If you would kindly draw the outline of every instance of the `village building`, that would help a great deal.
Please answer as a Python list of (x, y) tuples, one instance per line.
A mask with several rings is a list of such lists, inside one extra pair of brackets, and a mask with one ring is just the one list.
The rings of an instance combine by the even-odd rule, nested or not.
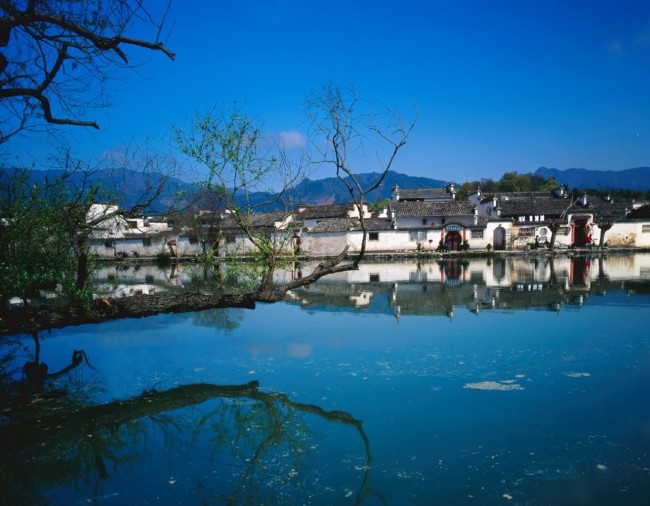
[[(614, 203), (609, 199), (584, 195), (577, 199), (571, 198), (563, 188), (547, 191), (481, 193), (479, 188), (462, 201), (457, 198), (452, 184), (439, 188), (404, 189), (395, 186), (390, 203), (381, 211), (373, 214), (365, 203), (360, 212), (356, 204), (309, 206), (300, 206), (294, 211), (280, 211), (242, 215), (243, 223), (279, 251), (288, 255), (327, 256), (339, 254), (346, 246), (351, 253), (361, 250), (363, 235), (362, 219), (367, 232), (365, 251), (371, 254), (472, 250), (520, 250), (548, 246), (553, 239), (555, 248), (588, 248), (604, 244), (635, 247), (650, 247), (650, 221), (647, 217), (629, 218), (628, 214), (642, 203)], [(90, 237), (91, 253), (106, 258), (133, 256), (155, 256), (162, 253), (175, 257), (195, 257), (206, 253), (210, 249), (215, 255), (247, 255), (257, 251), (254, 240), (231, 212), (201, 212), (192, 220), (146, 217), (127, 217), (120, 214), (116, 207), (94, 205), (89, 212), (89, 222), (97, 222)]]
[(137, 257), (152, 257), (166, 248), (167, 241), (175, 235), (173, 229), (164, 217), (127, 217), (119, 212), (118, 206), (103, 204), (92, 204), (87, 213), (87, 221), (94, 224), (88, 239), (89, 253), (102, 258), (122, 258), (130, 256)]

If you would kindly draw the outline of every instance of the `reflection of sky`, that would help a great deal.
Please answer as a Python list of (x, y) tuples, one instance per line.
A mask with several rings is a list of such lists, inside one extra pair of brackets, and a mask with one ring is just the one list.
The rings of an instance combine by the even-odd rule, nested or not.
[[(481, 312), (478, 316), (463, 308), (457, 308), (452, 319), (435, 316), (403, 316), (398, 320), (391, 314), (310, 312), (289, 304), (262, 304), (254, 311), (238, 311), (239, 326), (226, 331), (218, 328), (195, 324), (191, 315), (164, 315), (143, 319), (122, 320), (95, 326), (82, 326), (54, 332), (43, 339), (41, 357), (54, 370), (68, 364), (73, 349), (84, 349), (102, 381), (117, 396), (131, 395), (155, 386), (167, 388), (176, 384), (200, 381), (219, 383), (242, 383), (268, 375), (276, 385), (281, 370), (308, 369), (310, 375), (324, 374), (319, 364), (327, 363), (343, 375), (362, 374), (360, 364), (368, 361), (366, 375), (373, 375), (374, 362), (383, 362), (395, 352), (398, 361), (415, 348), (442, 345), (449, 352), (457, 346), (470, 347), (458, 354), (478, 355), (468, 365), (475, 369), (481, 367), (482, 353), (493, 353), (496, 338), (502, 347), (538, 346), (543, 343), (555, 345), (557, 336), (580, 337), (580, 343), (595, 331), (606, 337), (637, 334), (647, 308), (648, 297), (634, 297), (632, 306), (620, 306), (625, 299), (612, 297), (613, 306), (606, 305), (611, 293), (598, 298), (598, 308), (591, 308), (589, 298), (586, 306), (556, 313), (527, 311), (505, 312)], [(618, 317), (619, 311), (635, 311), (639, 313), (632, 319)], [(92, 371), (86, 369), (75, 374), (93, 375)], [(399, 369), (403, 371), (403, 365), (394, 365)]]
[[(164, 315), (54, 331), (43, 340), (42, 359), (54, 367), (66, 365), (73, 349), (85, 349), (96, 372), (83, 367), (71, 373), (87, 381), (96, 378), (107, 390), (105, 399), (129, 397), (152, 387), (163, 389), (187, 383), (237, 384), (259, 379), (262, 391), (287, 393), (293, 401), (316, 404), (327, 410), (343, 410), (362, 421), (372, 446), (373, 464), (371, 479), (392, 504), (461, 504), (471, 495), (481, 504), (496, 504), (507, 493), (521, 503), (562, 504), (574, 486), (584, 491), (585, 503), (638, 504), (647, 492), (650, 448), (650, 338), (647, 334), (650, 316), (647, 296), (621, 297), (608, 294), (557, 314), (549, 311), (486, 311), (476, 315), (463, 307), (456, 310), (453, 319), (436, 316), (403, 316), (399, 321), (387, 313), (307, 311), (290, 304), (259, 305), (255, 311), (237, 311), (239, 326), (228, 330), (205, 326), (211, 315), (206, 311), (198, 325), (192, 315)], [(350, 460), (349, 440), (333, 439), (315, 466), (323, 466), (320, 476)], [(475, 385), (517, 385), (500, 391), (480, 389)], [(228, 320), (215, 314), (215, 325)]]

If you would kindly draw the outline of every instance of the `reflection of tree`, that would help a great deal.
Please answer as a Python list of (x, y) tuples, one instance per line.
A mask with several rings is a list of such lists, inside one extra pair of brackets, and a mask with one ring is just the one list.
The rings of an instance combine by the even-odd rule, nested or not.
[(199, 326), (225, 330), (227, 332), (237, 329), (243, 320), (244, 316), (244, 310), (233, 308), (231, 309), (216, 309), (208, 311), (204, 311), (195, 313), (191, 313), (192, 317), (192, 323)]
[[(294, 402), (286, 394), (261, 392), (257, 380), (243, 385), (226, 386), (207, 384), (182, 385), (165, 391), (150, 390), (130, 399), (91, 406), (74, 405), (64, 399), (54, 399), (40, 396), (42, 410), (26, 416), (21, 409), (5, 410), (3, 414), (8, 423), (0, 426), (0, 444), (3, 450), (0, 460), (0, 487), (12, 504), (34, 504), (41, 502), (50, 487), (78, 485), (80, 481), (95, 482), (97, 491), (101, 482), (120, 472), (120, 468), (136, 462), (142, 468), (140, 461), (147, 458), (146, 445), (155, 439), (151, 430), (162, 431), (165, 442), (173, 446), (170, 452), (178, 454), (177, 446), (188, 437), (184, 425), (188, 425), (194, 442), (191, 447), (203, 448), (207, 442), (220, 460), (229, 452), (238, 476), (228, 481), (229, 490), (212, 493), (230, 503), (259, 503), (275, 492), (269, 483), (268, 474), (282, 472), (275, 461), (280, 455), (291, 460), (292, 469), (301, 469), (308, 452), (304, 442), (309, 420), (340, 424), (354, 428), (362, 440), (365, 457), (363, 475), (353, 502), (360, 505), (370, 492), (383, 501), (382, 497), (370, 489), (368, 481), (371, 461), (370, 444), (360, 421), (348, 413), (340, 411), (325, 411), (319, 406)], [(207, 413), (196, 418), (196, 409), (208, 409)], [(284, 480), (287, 476), (277, 475), (275, 487)], [(284, 497), (282, 502), (292, 501), (289, 497)]]

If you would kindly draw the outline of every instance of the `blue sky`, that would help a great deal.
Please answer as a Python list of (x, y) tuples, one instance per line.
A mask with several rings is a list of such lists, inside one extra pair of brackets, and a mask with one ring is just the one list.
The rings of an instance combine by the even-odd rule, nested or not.
[[(215, 104), (245, 103), (248, 114), (256, 116), (269, 136), (284, 132), (296, 138), (308, 132), (302, 106), (308, 93), (329, 81), (353, 85), (361, 97), (394, 107), (409, 119), (419, 110), (418, 124), (393, 169), (407, 174), (459, 181), (499, 177), (506, 171), (530, 172), (541, 166), (563, 169), (577, 167), (601, 170), (617, 170), (650, 165), (650, 0), (434, 1), (331, 0), (327, 2), (283, 0), (221, 1), (176, 0), (170, 13), (166, 45), (178, 54), (175, 63), (160, 55), (134, 50), (129, 54), (141, 63), (137, 74), (111, 84), (113, 107), (88, 113), (102, 125), (100, 133), (73, 131), (78, 156), (97, 157), (132, 139), (157, 139), (169, 132), (171, 125), (184, 125), (196, 111), (205, 111)], [(371, 162), (357, 166), (358, 173), (376, 169)]]

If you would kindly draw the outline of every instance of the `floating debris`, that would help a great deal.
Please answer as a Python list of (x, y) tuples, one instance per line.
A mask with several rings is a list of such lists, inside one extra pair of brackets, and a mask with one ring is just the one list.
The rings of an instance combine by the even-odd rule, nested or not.
[(517, 383), (508, 380), (508, 381), (499, 382), (495, 381), (486, 381), (473, 383), (469, 383), (465, 384), (463, 388), (481, 390), (509, 391), (520, 390), (524, 390), (524, 387)]
[(572, 371), (563, 373), (563, 374), (568, 377), (575, 378), (590, 377), (592, 373), (586, 372), (576, 372)]

